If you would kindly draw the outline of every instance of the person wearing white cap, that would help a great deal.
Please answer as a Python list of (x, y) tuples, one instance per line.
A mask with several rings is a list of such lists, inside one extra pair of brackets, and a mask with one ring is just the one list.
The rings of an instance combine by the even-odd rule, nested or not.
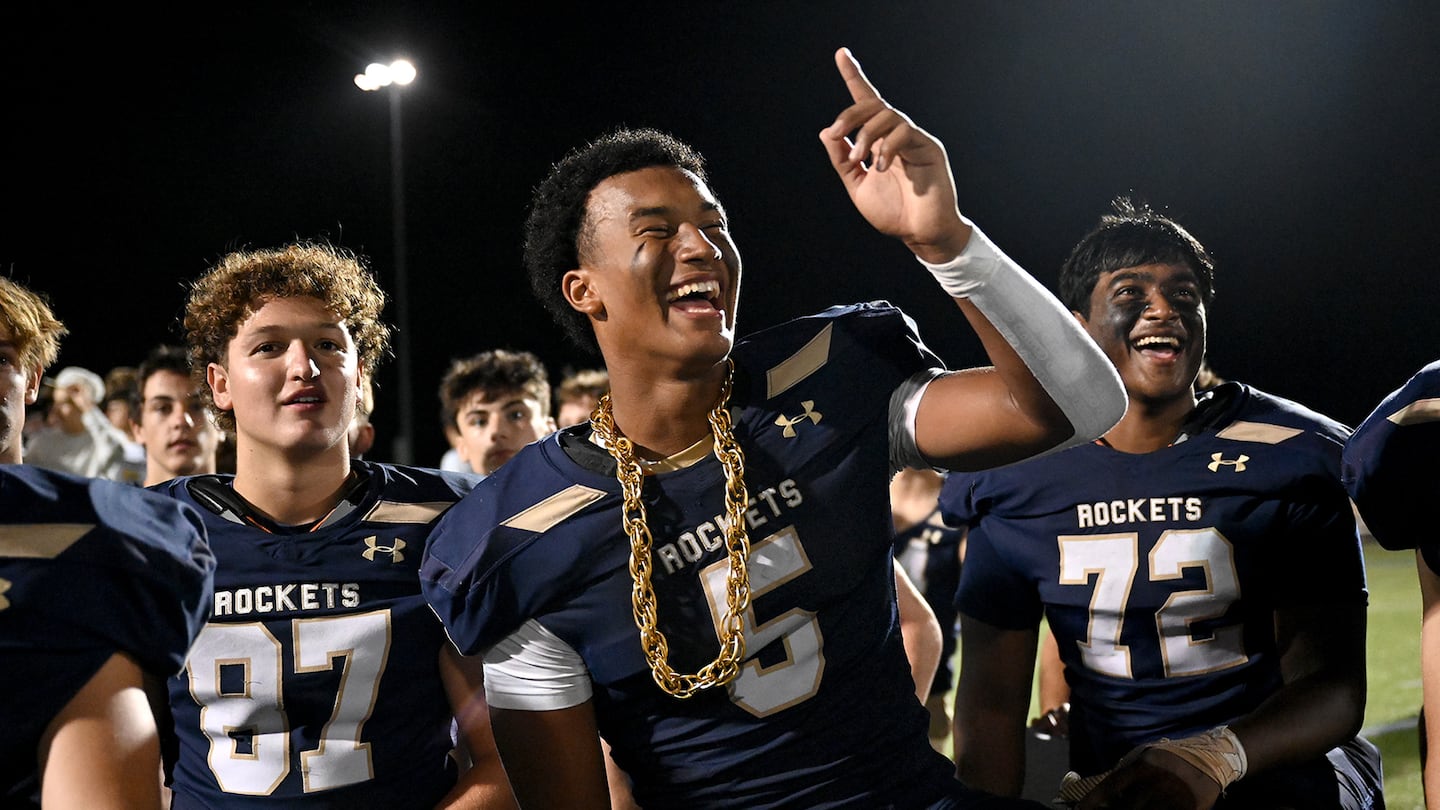
[(26, 461), (35, 465), (88, 477), (119, 478), (123, 466), (126, 437), (110, 423), (99, 404), (104, 396), (104, 380), (94, 372), (75, 365), (63, 369), (56, 375), (54, 397), (46, 428), (34, 436), (26, 450)]

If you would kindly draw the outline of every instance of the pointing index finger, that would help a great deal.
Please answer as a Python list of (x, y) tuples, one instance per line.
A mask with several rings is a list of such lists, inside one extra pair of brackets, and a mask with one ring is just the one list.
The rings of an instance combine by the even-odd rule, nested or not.
[(865, 75), (858, 62), (847, 47), (842, 47), (835, 53), (835, 63), (855, 102), (881, 99), (880, 95)]

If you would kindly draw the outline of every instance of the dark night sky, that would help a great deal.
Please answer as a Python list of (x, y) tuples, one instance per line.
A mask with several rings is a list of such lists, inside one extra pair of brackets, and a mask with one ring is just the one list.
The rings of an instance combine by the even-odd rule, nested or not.
[[(158, 12), (0, 12), (7, 101), (1, 144), (9, 212), (0, 216), (0, 270), (46, 292), (71, 330), (59, 362), (100, 370), (136, 362), (153, 343), (176, 339), (184, 285), (228, 249), (323, 237), (368, 256), (385, 286), (393, 290), (388, 109), (384, 94), (362, 94), (350, 81), (369, 62), (409, 56), (421, 73), (403, 100), (417, 461), (433, 464), (443, 448), (433, 391), (449, 359), (496, 346), (535, 350), (554, 370), (580, 362), (527, 295), (518, 239), (529, 189), (565, 150), (619, 123), (667, 128), (704, 151), (746, 263), (740, 326), (742, 334), (833, 303), (887, 297), (915, 316), (928, 343), (956, 367), (984, 362), (959, 313), (900, 244), (872, 232), (852, 209), (815, 135), (849, 100), (832, 66), (833, 49), (848, 44), (887, 98), (948, 145), (963, 211), (1049, 287), (1065, 254), (1118, 194), (1133, 193), (1178, 217), (1218, 259), (1218, 297), (1211, 314), (1211, 360), (1219, 373), (1297, 399), (1352, 425), (1383, 395), (1440, 353), (1436, 237), (1440, 198), (1440, 5), (1421, 2), (1010, 2), (779, 2), (631, 5), (531, 2), (482, 11), (482, 4), (289, 4), (164, 15)], [(394, 434), (395, 363), (381, 369), (377, 425)]]

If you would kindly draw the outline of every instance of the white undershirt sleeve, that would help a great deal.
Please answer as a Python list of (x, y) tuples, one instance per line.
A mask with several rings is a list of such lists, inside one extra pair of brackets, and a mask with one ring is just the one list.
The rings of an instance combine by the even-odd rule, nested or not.
[(888, 420), (889, 430), (889, 460), (892, 474), (907, 467), (921, 469), (929, 468), (933, 465), (920, 453), (916, 439), (916, 419), (919, 403), (931, 381), (943, 374), (945, 370), (933, 367), (916, 373), (901, 383), (891, 395)]
[(587, 667), (579, 654), (567, 644), (532, 618), (514, 632), (484, 653), (486, 701), (494, 708), (536, 711), (564, 709), (582, 704), (592, 696), (592, 685)]

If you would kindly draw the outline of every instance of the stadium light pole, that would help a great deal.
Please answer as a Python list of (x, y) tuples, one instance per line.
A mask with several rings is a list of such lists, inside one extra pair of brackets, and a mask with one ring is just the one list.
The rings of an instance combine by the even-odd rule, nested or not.
[(372, 92), (388, 86), (390, 120), (392, 228), (394, 255), (396, 322), (398, 332), (395, 343), (398, 377), (398, 428), (393, 444), (393, 462), (403, 464), (414, 464), (413, 426), (415, 422), (412, 377), (408, 279), (406, 264), (406, 214), (405, 209), (402, 130), (402, 88), (413, 82), (417, 72), (413, 63), (399, 58), (388, 65), (373, 63), (354, 79), (356, 86), (365, 91)]

